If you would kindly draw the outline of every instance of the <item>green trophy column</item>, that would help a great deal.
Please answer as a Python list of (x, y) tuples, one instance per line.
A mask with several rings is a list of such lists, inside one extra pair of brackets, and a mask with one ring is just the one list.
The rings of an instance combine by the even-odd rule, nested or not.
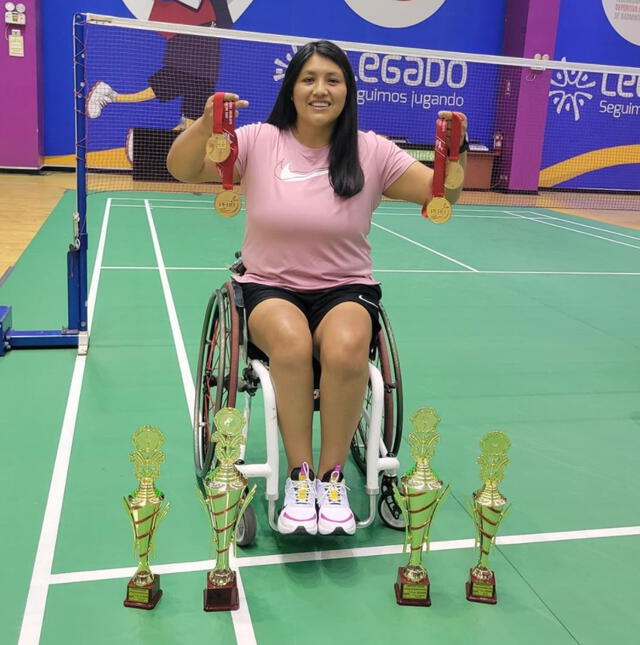
[(408, 436), (412, 457), (415, 461), (415, 467), (401, 478), (401, 492), (395, 489), (395, 498), (403, 512), (406, 528), (405, 547), (410, 546), (410, 557), (407, 565), (398, 569), (397, 580), (394, 586), (397, 604), (430, 606), (430, 584), (427, 572), (422, 563), (422, 554), (423, 544), (428, 543), (431, 524), (437, 507), (443, 500), (449, 489), (432, 471), (429, 464), (435, 453), (435, 446), (439, 440), (439, 435), (435, 430), (441, 419), (432, 408), (421, 408), (413, 414), (410, 420), (414, 430)]
[(123, 499), (126, 510), (131, 522), (134, 536), (134, 549), (138, 556), (138, 566), (136, 572), (127, 585), (127, 591), (124, 606), (143, 609), (153, 609), (162, 595), (160, 587), (160, 576), (151, 572), (149, 565), (149, 555), (152, 548), (155, 530), (168, 511), (169, 505), (162, 506), (164, 499), (163, 493), (155, 488), (155, 480), (160, 474), (159, 465), (166, 459), (160, 449), (165, 439), (161, 432), (156, 426), (143, 426), (133, 434), (132, 441), (136, 449), (130, 456), (130, 460), (134, 462), (135, 475), (139, 483), (137, 490)]
[(510, 509), (505, 498), (497, 488), (504, 476), (504, 471), (509, 462), (506, 454), (510, 446), (510, 442), (506, 434), (498, 431), (493, 431), (486, 434), (480, 442), (482, 452), (477, 461), (481, 466), (482, 487), (473, 493), (470, 511), (472, 512), (477, 533), (476, 546), (479, 550), (479, 561), (470, 571), (469, 579), (466, 584), (466, 596), (468, 600), (482, 603), (495, 604), (497, 600), (495, 574), (488, 566), (488, 561), (491, 547), (494, 542), (500, 524)]
[(214, 569), (207, 574), (207, 586), (204, 591), (204, 611), (221, 611), (238, 609), (239, 602), (235, 571), (230, 569), (230, 549), (234, 542), (236, 526), (254, 494), (255, 486), (247, 495), (247, 480), (234, 465), (240, 456), (240, 447), (245, 441), (242, 433), (244, 418), (241, 412), (233, 408), (223, 408), (216, 413), (214, 420), (216, 430), (210, 439), (216, 444), (214, 461), (215, 465), (205, 478), (206, 495), (203, 499), (212, 527), (212, 540), (216, 547), (216, 563)]

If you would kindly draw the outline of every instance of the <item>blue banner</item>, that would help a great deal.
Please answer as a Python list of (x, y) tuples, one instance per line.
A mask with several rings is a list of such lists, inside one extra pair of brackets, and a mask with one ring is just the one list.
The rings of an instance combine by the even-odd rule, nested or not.
[[(572, 71), (556, 71), (552, 72), (543, 163), (549, 184), (565, 188), (640, 190), (640, 75), (608, 73), (598, 74), (579, 70)], [(587, 2), (562, 2), (555, 57), (572, 61), (640, 67), (640, 1), (598, 0)]]
[[(356, 76), (360, 128), (418, 145), (433, 145), (438, 110), (458, 110), (473, 116), (472, 140), (491, 148), (492, 142), (498, 71), (496, 66), (459, 61), (376, 53), (347, 52)], [(90, 89), (104, 82), (121, 94), (133, 94), (152, 84), (159, 96), (158, 80), (166, 69), (165, 51), (168, 46), (166, 37), (151, 32), (91, 25), (88, 29), (87, 81)], [(220, 65), (215, 86), (238, 94), (251, 105), (240, 111), (237, 125), (267, 120), (288, 64), (298, 47), (245, 41), (222, 40), (219, 45)], [(89, 151), (122, 147), (129, 130), (136, 127), (170, 129), (179, 125), (185, 114), (185, 98), (181, 95), (174, 98), (104, 105), (98, 117), (89, 119)], [(187, 74), (190, 61), (185, 47), (180, 63)], [(203, 48), (192, 43), (191, 49), (196, 57)], [(197, 95), (196, 78), (191, 81), (190, 89)], [(206, 97), (211, 90), (207, 85), (199, 96)], [(139, 51), (145, 51), (145, 57), (136, 56)], [(212, 40), (200, 36), (201, 41)]]
[[(234, 28), (262, 32), (455, 51), (496, 54), (501, 53), (506, 0), (483, 0), (481, 8), (475, 0), (387, 0), (324, 0), (320, 1), (278, 0), (276, 12), (272, 0), (228, 0), (227, 4)], [(45, 102), (45, 155), (69, 155), (74, 151), (72, 46), (71, 25), (75, 11), (145, 19), (187, 15), (189, 11), (202, 12), (209, 3), (219, 6), (225, 0), (77, 0), (73, 2), (43, 2), (43, 31)], [(425, 70), (415, 69), (420, 63), (381, 57), (365, 60), (359, 84), (361, 101), (367, 103), (367, 110), (363, 112), (363, 127), (375, 128), (375, 115), (389, 99), (404, 110), (435, 107), (441, 96), (451, 96), (450, 102), (460, 101), (459, 83), (462, 70), (445, 68), (445, 81), (439, 82), (439, 63), (423, 63)], [(165, 41), (159, 34), (148, 34), (142, 49), (132, 52), (116, 41), (109, 52), (110, 69), (99, 70), (97, 76), (123, 91), (131, 92), (143, 89), (149, 76), (160, 67)], [(126, 115), (133, 127), (141, 125), (145, 113), (140, 106), (119, 106), (123, 119)], [(174, 123), (176, 107), (165, 104), (154, 106), (155, 117)], [(230, 70), (222, 69), (219, 86), (243, 88)], [(273, 57), (254, 73), (270, 78), (274, 75), (273, 60), (283, 54), (274, 50)], [(102, 134), (108, 137), (108, 123), (97, 125), (97, 121), (91, 124), (91, 135), (104, 142)], [(398, 83), (393, 82), (396, 67), (403, 76)], [(351, 58), (357, 74), (361, 60)], [(87, 85), (91, 88), (96, 78), (89, 78)], [(423, 81), (412, 86), (421, 74)], [(67, 32), (70, 38), (59, 38)], [(263, 61), (255, 61), (259, 68)]]

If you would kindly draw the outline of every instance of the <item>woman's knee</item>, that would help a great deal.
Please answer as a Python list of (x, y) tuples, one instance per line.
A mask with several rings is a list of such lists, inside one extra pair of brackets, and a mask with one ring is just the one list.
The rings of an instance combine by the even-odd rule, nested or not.
[(275, 361), (288, 364), (307, 363), (311, 361), (312, 355), (312, 340), (309, 330), (298, 330), (284, 327), (272, 331), (267, 350), (267, 354), (272, 362)]
[(345, 329), (326, 338), (320, 349), (320, 359), (323, 369), (329, 369), (355, 375), (359, 374), (367, 369), (370, 343), (370, 332), (365, 334), (365, 330), (353, 329)]
[(249, 333), (251, 341), (269, 356), (270, 361), (277, 361), (289, 363), (294, 363), (298, 361), (311, 360), (313, 348), (311, 335), (306, 318), (299, 309), (290, 303), (275, 299), (262, 302), (254, 309), (249, 318)]
[(291, 364), (311, 360), (313, 348), (311, 335), (308, 327), (297, 324), (291, 324), (290, 321), (273, 319), (264, 324), (250, 329), (251, 340), (266, 353), (271, 362), (277, 362)]

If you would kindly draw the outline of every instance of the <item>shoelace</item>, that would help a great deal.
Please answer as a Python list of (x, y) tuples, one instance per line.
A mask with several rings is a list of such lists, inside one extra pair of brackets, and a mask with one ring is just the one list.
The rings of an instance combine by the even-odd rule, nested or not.
[(300, 480), (290, 480), (293, 490), (295, 497), (295, 504), (310, 504), (309, 491), (310, 482), (307, 480), (298, 481)]
[(321, 493), (321, 504), (323, 505), (326, 503), (334, 505), (342, 505), (343, 503), (342, 495), (343, 489), (349, 490), (347, 486), (342, 482), (330, 482), (322, 486)]

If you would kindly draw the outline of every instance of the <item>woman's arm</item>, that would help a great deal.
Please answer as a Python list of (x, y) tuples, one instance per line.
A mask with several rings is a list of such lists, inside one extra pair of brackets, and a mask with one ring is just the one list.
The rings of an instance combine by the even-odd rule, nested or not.
[[(407, 201), (423, 205), (432, 199), (432, 192), (433, 170), (420, 162), (416, 161), (394, 182), (384, 191), (384, 196), (388, 198)], [(457, 202), (463, 187), (453, 190), (445, 188), (445, 197), (452, 204)], [(446, 111), (438, 112), (438, 117), (446, 119), (449, 123), (447, 139), (450, 135), (450, 123), (453, 113)], [(459, 162), (464, 168), (466, 165), (467, 153), (465, 152), (459, 155)], [(462, 123), (462, 139), (467, 129), (467, 119), (463, 114)]]
[[(198, 183), (214, 181), (220, 181), (220, 176), (216, 164), (208, 159), (206, 155), (206, 144), (213, 131), (212, 120), (213, 96), (208, 99), (202, 116), (200, 117), (174, 140), (167, 157), (167, 168), (172, 175), (181, 182), (190, 183)], [(236, 106), (240, 108), (248, 106), (248, 102), (239, 98), (237, 94), (225, 93), (225, 101), (236, 101)], [(237, 171), (234, 170), (234, 182), (238, 181)]]

